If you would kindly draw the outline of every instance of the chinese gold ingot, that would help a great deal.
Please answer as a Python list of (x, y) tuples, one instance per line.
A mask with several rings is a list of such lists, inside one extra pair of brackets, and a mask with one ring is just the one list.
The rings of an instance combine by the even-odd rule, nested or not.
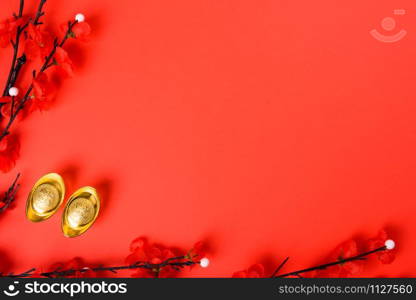
[(29, 220), (35, 222), (39, 222), (47, 219), (55, 213), (62, 203), (64, 198), (65, 192), (65, 186), (62, 177), (58, 174), (54, 173), (50, 173), (43, 176), (36, 182), (31, 191), (28, 197), (26, 205), (26, 215)]
[(87, 186), (79, 189), (70, 197), (66, 205), (63, 216), (62, 221), (62, 229), (65, 236), (70, 237), (75, 237), (80, 235), (90, 228), (95, 221), (98, 215), (100, 208), (100, 200), (98, 195), (95, 189)]

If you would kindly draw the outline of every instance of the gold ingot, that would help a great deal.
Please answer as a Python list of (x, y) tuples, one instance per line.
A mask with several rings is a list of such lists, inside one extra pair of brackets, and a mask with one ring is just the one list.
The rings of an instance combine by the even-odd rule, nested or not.
[(100, 200), (98, 195), (95, 189), (91, 187), (87, 186), (81, 188), (71, 195), (65, 207), (62, 220), (62, 231), (66, 237), (75, 237), (80, 235), (90, 228), (95, 221), (98, 215), (100, 208)]
[(43, 176), (36, 182), (31, 191), (28, 197), (26, 205), (26, 215), (29, 220), (33, 222), (39, 222), (47, 219), (55, 213), (62, 203), (64, 198), (65, 192), (65, 186), (62, 177), (58, 174), (54, 173), (50, 173)]

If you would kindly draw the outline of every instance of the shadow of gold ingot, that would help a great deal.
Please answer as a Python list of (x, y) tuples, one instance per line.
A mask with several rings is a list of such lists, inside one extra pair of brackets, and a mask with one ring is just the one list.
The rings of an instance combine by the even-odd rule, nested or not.
[(54, 173), (50, 173), (43, 176), (36, 182), (31, 191), (28, 197), (26, 205), (26, 215), (29, 220), (33, 222), (39, 222), (47, 219), (55, 213), (62, 203), (64, 198), (65, 192), (65, 186), (62, 177), (58, 174)]
[(71, 195), (65, 207), (64, 213), (62, 219), (62, 231), (66, 237), (75, 237), (80, 235), (90, 228), (95, 221), (98, 215), (100, 208), (100, 200), (98, 195), (95, 189), (91, 187), (87, 186), (81, 188)]

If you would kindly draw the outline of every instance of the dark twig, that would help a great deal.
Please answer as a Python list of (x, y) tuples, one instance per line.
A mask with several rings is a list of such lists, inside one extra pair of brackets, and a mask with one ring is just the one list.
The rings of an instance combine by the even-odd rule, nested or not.
[(284, 261), (278, 266), (271, 276), (271, 278), (275, 277), (275, 276), (282, 268), (286, 263), (288, 261), (289, 257), (286, 257)]
[(24, 4), (24, 0), (20, 0), (19, 12), (18, 17), (21, 18), (23, 14)]
[[(380, 251), (384, 251), (387, 249), (385, 246), (378, 248), (371, 251), (365, 252), (349, 258), (341, 259), (337, 261), (324, 264), (309, 268), (291, 272), (276, 276), (271, 277), (279, 278), (291, 276), (300, 276), (300, 274), (317, 270), (320, 270), (325, 269), (332, 266), (345, 264), (346, 263), (354, 261), (361, 260), (365, 259), (365, 257)], [(273, 274), (274, 276), (277, 272)]]
[(16, 177), (12, 184), (5, 193), (3, 198), (2, 201), (4, 204), (0, 209), (0, 213), (4, 212), (10, 205), (15, 199), (16, 194), (20, 186), (17, 182), (20, 177), (20, 172)]
[(39, 21), (40, 17), (42, 17), (45, 13), (43, 11), (43, 7), (45, 4), (47, 0), (40, 0), (38, 8), (36, 13), (35, 18), (33, 21), (34, 26), (35, 25), (39, 25), (40, 24)]
[(22, 273), (18, 274), (11, 273), (5, 274), (1, 272), (0, 273), (0, 277), (17, 278), (23, 278), (32, 276), (32, 275), (35, 270), (36, 269), (32, 268)]
[[(10, 88), (14, 86), (17, 80), (19, 74), (24, 64), (26, 63), (27, 59), (25, 54), (23, 54), (18, 58), (17, 58), (14, 70), (10, 79), (10, 84), (9, 82), (8, 88)], [(8, 93), (8, 90), (7, 91)]]

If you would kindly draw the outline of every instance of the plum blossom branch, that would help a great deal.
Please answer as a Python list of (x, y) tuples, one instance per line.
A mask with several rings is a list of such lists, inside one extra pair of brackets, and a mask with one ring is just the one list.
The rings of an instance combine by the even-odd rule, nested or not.
[(336, 265), (342, 265), (349, 262), (366, 259), (367, 256), (383, 251), (390, 250), (394, 249), (395, 245), (394, 240), (387, 240), (384, 246), (375, 249), (370, 251), (364, 252), (354, 256), (342, 259), (332, 262), (308, 268), (279, 275), (276, 275), (279, 271), (284, 265), (288, 260), (290, 258), (287, 258), (282, 262), (274, 273), (271, 277), (274, 278), (281, 278), (285, 277), (294, 276), (301, 277), (301, 274), (318, 270), (322, 270)]
[[(43, 26), (41, 18), (45, 15), (44, 7), (47, 0), (37, 0), (37, 7), (32, 16), (26, 16), (25, 7), (25, 0), (19, 0), (20, 4), (18, 11), (13, 16), (0, 21), (0, 47), (5, 48), (11, 44), (12, 48), (11, 61), (4, 88), (0, 97), (0, 172), (6, 173), (13, 168), (20, 154), (20, 142), (18, 137), (12, 133), (11, 129), (18, 120), (23, 120), (36, 110), (43, 111), (49, 109), (55, 97), (59, 85), (58, 78), (67, 77), (72, 77), (74, 64), (63, 46), (69, 38), (88, 42), (92, 27), (85, 21), (85, 16), (79, 12), (76, 16), (74, 21), (65, 22), (59, 26), (59, 35), (55, 35)], [(35, 62), (39, 57), (41, 60), (40, 65), (31, 72), (32, 76), (23, 90), (19, 91), (18, 85), (24, 75), (22, 72), (28, 61)], [(46, 71), (53, 68), (52, 72)]]
[(92, 266), (87, 264), (80, 258), (75, 258), (65, 263), (57, 263), (49, 267), (49, 270), (45, 272), (36, 272), (36, 268), (32, 268), (22, 273), (0, 273), (0, 277), (45, 277), (49, 278), (62, 277), (90, 277), (95, 274), (101, 274), (101, 272), (107, 272), (116, 273), (122, 270), (136, 270), (136, 273), (132, 274), (133, 277), (150, 277), (154, 278), (163, 277), (168, 277), (176, 272), (180, 271), (186, 267), (191, 267), (199, 264), (203, 269), (209, 266), (209, 260), (206, 256), (206, 249), (205, 245), (202, 241), (196, 242), (188, 252), (181, 251), (176, 248), (169, 248), (157, 243), (151, 243), (144, 237), (138, 237), (131, 242), (130, 247), (130, 254), (127, 256), (125, 265), (113, 266), (102, 266), (104, 265)]
[(13, 273), (6, 275), (0, 273), (0, 276), (4, 277), (15, 278), (21, 278), (34, 276), (51, 278), (60, 277), (65, 277), (72, 276), (79, 273), (83, 274), (89, 272), (100, 272), (107, 271), (112, 273), (116, 273), (121, 270), (146, 269), (150, 270), (157, 275), (163, 268), (167, 267), (171, 267), (177, 271), (179, 271), (185, 267), (199, 264), (203, 267), (206, 267), (208, 265), (206, 257), (198, 261), (192, 259), (187, 255), (183, 256), (178, 256), (169, 258), (165, 260), (160, 263), (155, 264), (148, 262), (137, 262), (133, 264), (129, 265), (118, 266), (102, 267), (104, 266), (89, 268), (85, 267), (76, 269), (74, 268), (63, 270), (59, 268), (53, 271), (48, 272), (36, 273), (36, 268), (29, 269), (29, 270), (19, 274), (13, 274)]
[[(345, 277), (352, 277), (358, 275), (365, 265), (361, 262), (372, 256), (376, 256), (377, 260), (383, 264), (389, 264), (393, 262), (396, 256), (395, 243), (389, 236), (385, 230), (381, 229), (376, 236), (366, 239), (350, 239), (343, 242), (337, 246), (334, 250), (330, 252), (328, 258), (325, 263), (311, 267), (285, 273), (281, 273), (281, 269), (285, 266), (289, 259), (289, 256), (282, 261), (271, 275), (266, 273), (264, 265), (260, 263), (252, 264), (249, 268), (235, 272), (232, 277), (235, 278), (263, 278), (267, 277), (272, 278), (293, 277), (297, 277), (301, 278), (304, 273), (308, 278)], [(361, 251), (358, 249), (364, 249)]]
[[(148, 261), (140, 261), (130, 264), (118, 266), (111, 266), (107, 267), (103, 266), (88, 268), (90, 267), (66, 268), (59, 267), (47, 272), (36, 273), (36, 269), (34, 268), (19, 274), (9, 273), (11, 274), (0, 274), (0, 276), (5, 277), (19, 278), (26, 277), (45, 277), (49, 278), (74, 276), (84, 274), (86, 275), (90, 272), (103, 272), (103, 271), (115, 273), (121, 270), (145, 269), (151, 271), (157, 278), (164, 268), (169, 267), (177, 271), (179, 271), (185, 267), (199, 264), (200, 266), (205, 268), (209, 265), (209, 261), (205, 256), (199, 260), (194, 259), (197, 257), (203, 257), (197, 254), (192, 254), (192, 249), (188, 254), (179, 256), (170, 257), (158, 263), (152, 263)], [(389, 239), (384, 242), (384, 246), (379, 247), (372, 250), (360, 253), (359, 254), (316, 266), (278, 275), (279, 272), (287, 262), (289, 258), (287, 257), (276, 269), (271, 276), (271, 278), (280, 278), (293, 276), (301, 278), (301, 274), (312, 272), (318, 270), (323, 270), (338, 265), (343, 265), (354, 261), (365, 260), (368, 256), (385, 251), (392, 251), (395, 247), (395, 242)], [(259, 278), (262, 274), (257, 274)]]
[[(12, 61), (7, 81), (3, 92), (3, 96), (7, 96), (11, 87), (13, 87), (18, 77), (18, 75), (22, 67), (26, 62), (26, 58), (25, 54), (24, 54), (18, 58), (19, 47), (22, 34), (28, 26), (32, 20), (30, 20), (24, 25), (19, 24), (16, 31), (16, 35), (14, 41), (12, 39), (11, 43), (13, 47), (13, 54)], [(34, 25), (42, 24), (38, 21), (44, 14), (43, 8), (47, 0), (40, 0), (33, 22)], [(19, 13), (14, 16), (17, 21), (21, 20), (23, 16), (24, 6), (24, 0), (20, 0)]]
[(77, 273), (84, 273), (90, 271), (97, 272), (108, 271), (116, 274), (120, 270), (145, 269), (152, 270), (156, 274), (158, 274), (162, 268), (169, 266), (173, 268), (178, 271), (182, 268), (201, 263), (198, 261), (194, 261), (190, 260), (185, 256), (180, 256), (176, 257), (169, 258), (162, 262), (158, 264), (154, 264), (147, 262), (138, 262), (134, 264), (130, 265), (121, 266), (103, 267), (87, 268), (77, 269), (61, 270), (57, 270), (50, 272), (46, 272), (38, 274), (43, 277), (64, 277), (73, 275)]
[[(73, 26), (79, 22), (76, 20), (68, 23), (68, 27), (64, 36), (60, 43), (57, 38), (54, 39), (53, 46), (49, 54), (45, 58), (45, 60), (38, 73), (42, 73), (52, 66), (54, 65), (53, 58), (56, 52), (58, 47), (62, 47), (65, 43), (70, 35), (72, 31)], [(14, 111), (12, 111), (8, 122), (2, 131), (0, 135), (0, 141), (6, 136), (10, 133), (10, 129), (15, 120), (19, 113), (24, 107), (27, 102), (31, 99), (30, 94), (33, 88), (33, 82), (28, 88), (23, 98), (16, 107)], [(34, 70), (33, 74), (35, 77), (36, 73)], [(41, 0), (44, 1), (46, 0)]]

